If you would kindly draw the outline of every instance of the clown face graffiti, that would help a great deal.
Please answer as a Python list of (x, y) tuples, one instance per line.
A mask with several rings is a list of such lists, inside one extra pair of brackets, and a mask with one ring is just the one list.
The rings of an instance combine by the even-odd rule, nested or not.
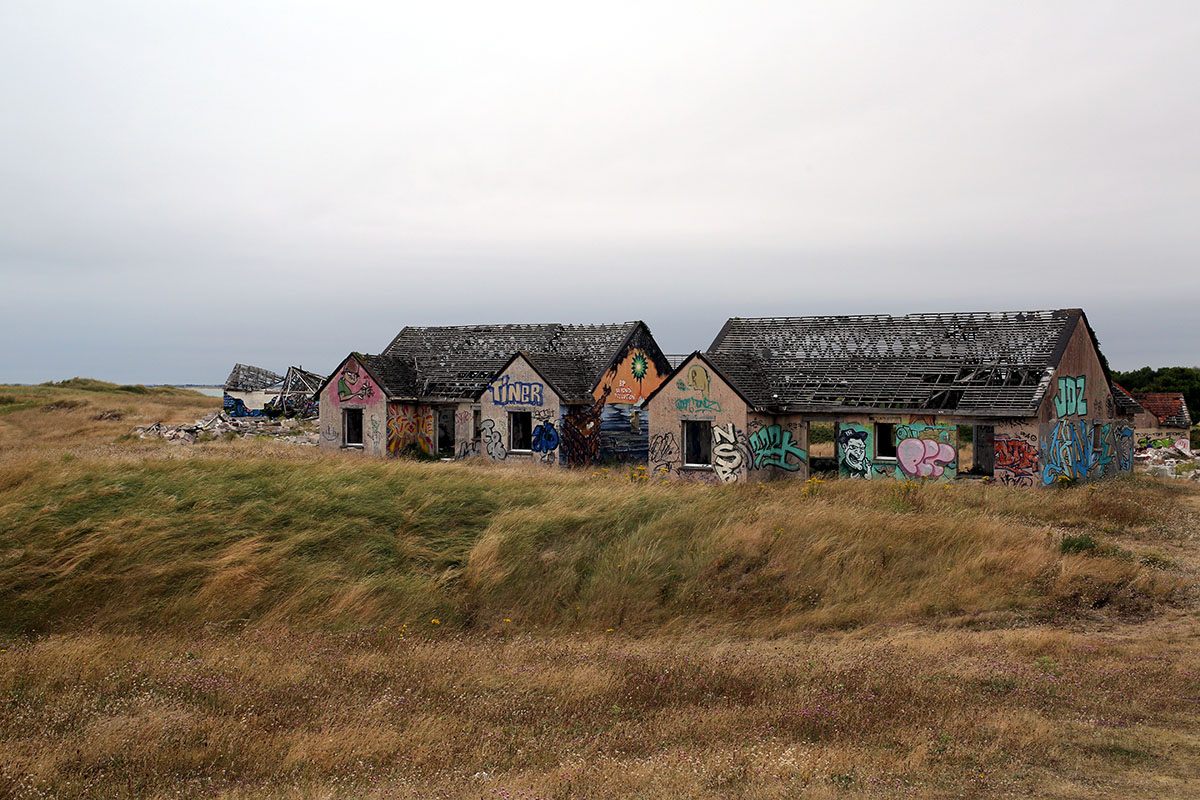
[(837, 441), (842, 467), (850, 477), (866, 477), (870, 468), (867, 452), (867, 443), (868, 433), (861, 430), (843, 429), (838, 432)]

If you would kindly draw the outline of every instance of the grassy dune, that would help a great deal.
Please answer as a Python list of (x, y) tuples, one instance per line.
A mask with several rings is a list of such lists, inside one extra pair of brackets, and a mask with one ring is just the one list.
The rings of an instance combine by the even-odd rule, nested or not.
[(73, 386), (0, 388), (1, 408), (0, 419), (0, 796), (125, 797), (959, 797), (963, 796), (1188, 797), (1200, 795), (1200, 623), (1195, 612), (1199, 494), (1191, 485), (1139, 479), (1050, 491), (1026, 491), (982, 484), (919, 487), (844, 481), (721, 488), (639, 482), (616, 470), (584, 474), (470, 465), (368, 461), (267, 441), (215, 442), (191, 447), (125, 438), (132, 425), (194, 418), (215, 405), (213, 398)]

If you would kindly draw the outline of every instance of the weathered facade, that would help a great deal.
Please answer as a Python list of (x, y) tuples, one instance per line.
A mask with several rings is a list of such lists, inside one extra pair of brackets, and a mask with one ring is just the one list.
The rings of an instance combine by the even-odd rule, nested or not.
[(647, 402), (652, 421), (649, 466), (654, 474), (725, 481), (807, 476), (808, 423), (833, 422), (838, 474), (850, 478), (937, 481), (959, 477), (960, 427), (970, 426), (974, 442), (972, 473), (1008, 484), (1029, 486), (1094, 479), (1132, 470), (1133, 432), (1129, 417), (1120, 412), (1092, 331), (1081, 310), (892, 316), (730, 319), (705, 353), (692, 355)]
[(777, 413), (758, 406), (705, 354), (697, 352), (686, 358), (647, 402), (650, 425), (648, 468), (651, 476), (724, 483), (753, 482), (783, 478), (808, 478), (807, 425), (799, 414)]
[[(362, 397), (348, 402), (339, 394), (338, 371), (321, 388), (322, 445), (332, 448), (361, 448), (368, 453), (396, 455), (407, 451), (444, 458), (487, 457), (496, 460), (537, 460), (550, 464), (578, 465), (600, 461), (645, 459), (647, 437), (639, 405), (671, 368), (643, 322), (603, 325), (502, 325), (404, 328), (380, 355), (352, 354), (340, 368), (354, 364), (378, 383), (386, 408), (385, 442), (382, 450), (367, 442), (357, 442), (357, 407), (363, 408), (368, 441), (371, 407)], [(343, 419), (350, 409), (350, 428)]]

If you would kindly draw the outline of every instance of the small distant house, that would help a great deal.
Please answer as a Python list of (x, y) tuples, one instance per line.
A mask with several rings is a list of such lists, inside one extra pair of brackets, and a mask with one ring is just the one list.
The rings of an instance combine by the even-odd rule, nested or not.
[(650, 421), (649, 468), (653, 475), (727, 482), (806, 477), (809, 473), (808, 425), (816, 421), (833, 423), (838, 472), (846, 478), (947, 481), (959, 476), (959, 426), (970, 426), (974, 474), (1015, 485), (1045, 485), (1061, 480), (1087, 480), (1132, 470), (1133, 434), (1130, 418), (1119, 411), (1094, 334), (1080, 308), (1049, 311), (740, 319), (729, 319), (707, 351), (694, 353), (672, 372), (646, 403)]
[(376, 456), (410, 451), (447, 459), (481, 455), (497, 460), (534, 460), (567, 465), (609, 460), (645, 460), (648, 434), (642, 402), (671, 369), (645, 323), (637, 322), (597, 325), (549, 324), (405, 327), (379, 355), (350, 354), (325, 382), (319, 393), (322, 443), (324, 447), (358, 449)]
[(264, 368), (239, 363), (234, 366), (223, 387), (223, 409), (232, 416), (259, 416), (263, 414), (268, 404), (278, 397), (284, 377)]
[(1184, 395), (1178, 392), (1136, 392), (1131, 395), (1139, 407), (1133, 418), (1137, 450), (1155, 450), (1175, 448), (1187, 454), (1191, 454), (1190, 434), (1192, 423)]

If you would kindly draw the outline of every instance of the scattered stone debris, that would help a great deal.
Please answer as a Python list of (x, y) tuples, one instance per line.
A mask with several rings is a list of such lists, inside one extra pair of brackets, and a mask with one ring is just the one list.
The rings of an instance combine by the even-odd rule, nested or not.
[(232, 417), (222, 410), (207, 415), (191, 424), (173, 426), (158, 422), (151, 425), (135, 428), (134, 435), (141, 439), (159, 438), (172, 442), (186, 444), (209, 441), (222, 438), (239, 438), (263, 436), (294, 444), (314, 446), (319, 443), (319, 433), (314, 426), (296, 419), (286, 418), (273, 419), (266, 417)]
[(92, 419), (98, 421), (119, 421), (125, 418), (125, 413), (117, 410), (105, 410), (93, 416)]
[(1182, 478), (1200, 481), (1200, 470), (1195, 453), (1177, 446), (1146, 449), (1135, 454), (1135, 461), (1144, 468), (1147, 474), (1159, 477)]

